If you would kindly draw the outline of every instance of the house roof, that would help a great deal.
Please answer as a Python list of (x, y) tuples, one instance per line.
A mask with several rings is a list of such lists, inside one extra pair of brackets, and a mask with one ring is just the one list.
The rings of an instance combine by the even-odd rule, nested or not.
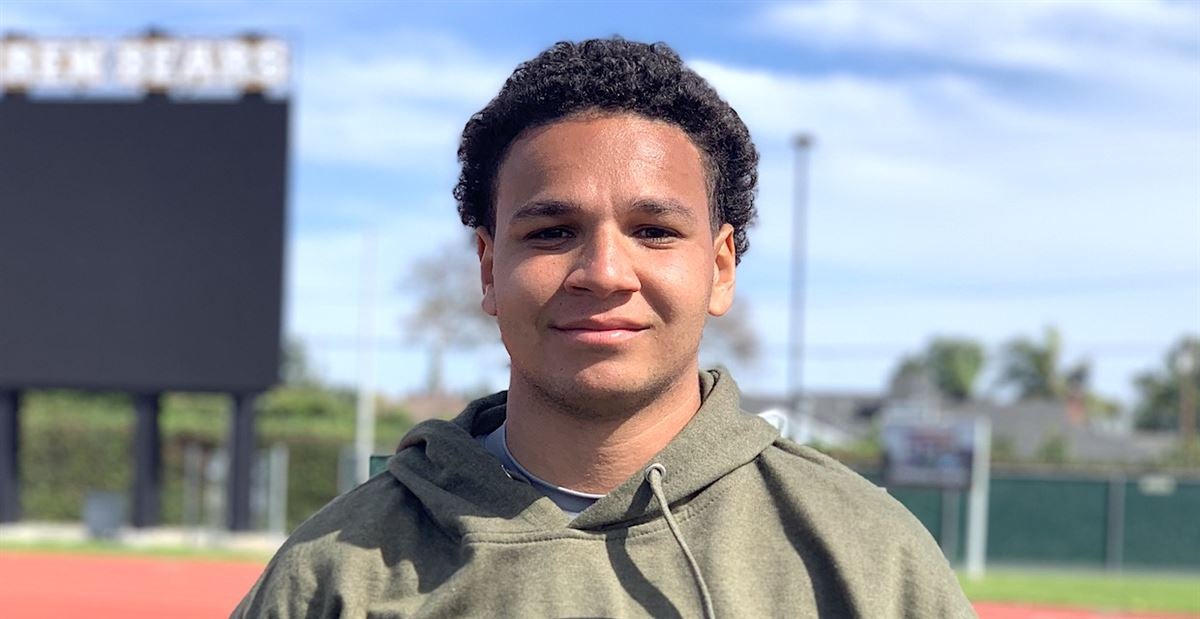
[[(993, 441), (1003, 440), (1011, 445), (1017, 458), (1032, 458), (1054, 437), (1062, 437), (1066, 442), (1068, 458), (1079, 461), (1135, 464), (1159, 461), (1175, 442), (1172, 434), (1112, 431), (1085, 424), (1075, 424), (1070, 421), (1066, 404), (1051, 400), (1034, 400), (1008, 404), (986, 401), (932, 404), (942, 419), (961, 419), (984, 415), (991, 420)], [(904, 400), (889, 398), (877, 393), (863, 392), (818, 391), (805, 393), (806, 408), (814, 421), (860, 438), (868, 436), (880, 413), (890, 406), (901, 404)], [(742, 408), (750, 412), (759, 413), (773, 408), (786, 410), (790, 407), (788, 398), (780, 396), (746, 395), (742, 399)]]

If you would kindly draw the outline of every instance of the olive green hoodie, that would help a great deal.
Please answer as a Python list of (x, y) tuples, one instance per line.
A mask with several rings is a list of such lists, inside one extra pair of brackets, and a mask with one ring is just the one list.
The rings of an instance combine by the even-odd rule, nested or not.
[(474, 438), (498, 427), (505, 417), (506, 392), (477, 400), (453, 421), (424, 421), (406, 436), (384, 472), (330, 503), (295, 531), (236, 610), (238, 617), (806, 617), (971, 617), (975, 616), (938, 548), (920, 522), (882, 490), (827, 457), (783, 439), (768, 423), (739, 411), (737, 389), (729, 375), (714, 371), (701, 373), (702, 406), (691, 421), (646, 467), (573, 519), (522, 479), (512, 477)]

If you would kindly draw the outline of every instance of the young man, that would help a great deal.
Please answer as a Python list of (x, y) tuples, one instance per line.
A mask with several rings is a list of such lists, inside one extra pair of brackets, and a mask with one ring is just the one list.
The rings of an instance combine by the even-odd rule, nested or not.
[(614, 39), (558, 44), (517, 69), (494, 100), (467, 123), (459, 153), (463, 171), (455, 193), (463, 222), (477, 231), (483, 310), (496, 317), (512, 362), (510, 389), (474, 402), (454, 420), (423, 422), (403, 439), (386, 472), (337, 499), (297, 529), (238, 608), (237, 616), (804, 617), (965, 617), (974, 615), (939, 550), (916, 519), (874, 485), (810, 449), (786, 441), (768, 424), (739, 410), (737, 388), (725, 370), (699, 371), (697, 353), (705, 318), (725, 313), (733, 299), (737, 261), (747, 249), (746, 226), (753, 220), (757, 154), (738, 115), (669, 48)]

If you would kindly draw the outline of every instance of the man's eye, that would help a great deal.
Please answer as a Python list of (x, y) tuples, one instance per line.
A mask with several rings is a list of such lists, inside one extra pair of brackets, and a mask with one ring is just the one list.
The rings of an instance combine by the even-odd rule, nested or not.
[(555, 227), (536, 231), (530, 234), (527, 238), (534, 240), (552, 241), (557, 240), (562, 240), (571, 238), (572, 234), (568, 229), (561, 227)]
[(669, 229), (659, 227), (650, 226), (638, 229), (636, 234), (640, 238), (654, 242), (662, 242), (672, 240), (679, 236), (677, 233)]

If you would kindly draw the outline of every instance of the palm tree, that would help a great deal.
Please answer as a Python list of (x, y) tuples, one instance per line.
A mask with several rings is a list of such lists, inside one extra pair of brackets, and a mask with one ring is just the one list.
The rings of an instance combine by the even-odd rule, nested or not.
[(968, 401), (974, 396), (975, 386), (983, 365), (985, 356), (983, 346), (974, 340), (960, 337), (935, 337), (928, 344), (924, 352), (903, 358), (892, 376), (892, 393), (912, 395), (914, 391), (922, 391), (926, 389), (933, 390), (941, 397), (958, 402)]
[(1019, 399), (1024, 400), (1040, 398), (1060, 400), (1067, 397), (1071, 391), (1085, 392), (1089, 369), (1085, 361), (1064, 372), (1060, 365), (1062, 342), (1060, 332), (1053, 325), (1045, 328), (1043, 340), (1039, 342), (1023, 337), (1011, 341), (1004, 348), (999, 382), (1014, 388)]
[(938, 389), (945, 396), (956, 401), (963, 402), (972, 398), (976, 381), (982, 369), (984, 358), (983, 347), (978, 343), (969, 339), (942, 337), (931, 341), (925, 354), (926, 362), (929, 366)]
[(1194, 359), (1200, 355), (1200, 335), (1185, 335), (1175, 342), (1164, 356), (1163, 364), (1158, 368), (1144, 372), (1136, 377), (1135, 384), (1138, 394), (1135, 410), (1136, 423), (1139, 428), (1159, 430), (1174, 430), (1180, 428), (1180, 410), (1196, 406), (1194, 397), (1189, 398), (1192, 394), (1200, 393), (1200, 364), (1179, 364), (1184, 353), (1191, 352), (1188, 356)]

